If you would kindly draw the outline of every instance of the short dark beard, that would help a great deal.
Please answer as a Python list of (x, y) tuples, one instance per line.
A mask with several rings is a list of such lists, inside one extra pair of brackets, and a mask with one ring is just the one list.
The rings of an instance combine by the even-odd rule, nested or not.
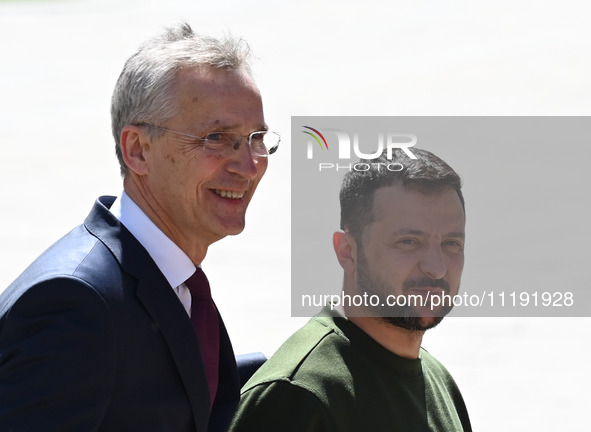
[(432, 328), (436, 327), (443, 319), (443, 317), (435, 317), (427, 324), (423, 324), (420, 317), (410, 316), (406, 316), (404, 317), (380, 317), (382, 321), (388, 324), (411, 331), (425, 331)]
[[(422, 322), (423, 317), (417, 315), (412, 306), (408, 305), (403, 306), (397, 305), (376, 307), (369, 311), (369, 315), (376, 317), (388, 324), (411, 331), (424, 331), (436, 326), (442, 321), (443, 317), (449, 313), (453, 307), (453, 304), (444, 306), (438, 313), (438, 317), (435, 317), (426, 324)], [(365, 292), (369, 295), (378, 295), (383, 301), (391, 292), (391, 287), (385, 282), (375, 275), (371, 274), (365, 254), (362, 247), (358, 248), (357, 277), (357, 289), (360, 293)], [(403, 286), (404, 292), (413, 287), (438, 287), (444, 290), (444, 292), (449, 292), (449, 284), (444, 279), (440, 279), (422, 278), (424, 279), (406, 281)]]

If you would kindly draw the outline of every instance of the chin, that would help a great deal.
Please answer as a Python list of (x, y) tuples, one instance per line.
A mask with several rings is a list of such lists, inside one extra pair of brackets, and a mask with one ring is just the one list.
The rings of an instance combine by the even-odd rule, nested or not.
[(433, 328), (437, 326), (443, 319), (443, 317), (420, 317), (422, 318), (418, 318), (421, 328), (425, 330)]
[(224, 235), (227, 236), (235, 236), (241, 233), (244, 230), (236, 230), (234, 231), (229, 231)]
[(425, 331), (432, 328), (436, 327), (443, 319), (443, 317), (427, 317), (408, 316), (404, 317), (383, 317), (382, 319), (387, 323), (391, 325), (411, 331)]
[(234, 235), (240, 234), (244, 230), (245, 226), (245, 217), (242, 215), (234, 215), (225, 217), (220, 215), (214, 222), (212, 229), (217, 233), (223, 236)]
[(232, 236), (237, 235), (243, 232), (245, 225), (243, 222), (242, 224), (238, 224), (230, 226), (224, 226), (224, 227), (220, 229), (220, 233), (222, 237), (222, 238), (226, 236)]

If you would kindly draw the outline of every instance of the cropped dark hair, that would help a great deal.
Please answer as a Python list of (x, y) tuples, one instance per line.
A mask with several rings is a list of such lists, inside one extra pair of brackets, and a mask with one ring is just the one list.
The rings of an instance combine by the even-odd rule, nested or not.
[(376, 159), (362, 159), (355, 165), (368, 170), (353, 170), (346, 174), (342, 184), (340, 194), (341, 216), (341, 229), (349, 231), (357, 241), (361, 243), (361, 235), (365, 226), (373, 222), (373, 201), (376, 190), (385, 187), (401, 184), (406, 188), (412, 189), (425, 194), (438, 193), (447, 188), (453, 188), (457, 193), (465, 212), (464, 198), (461, 191), (462, 181), (458, 174), (445, 162), (430, 152), (412, 147), (411, 151), (418, 159), (411, 159), (402, 149), (392, 149), (392, 160), (387, 159), (386, 151)]

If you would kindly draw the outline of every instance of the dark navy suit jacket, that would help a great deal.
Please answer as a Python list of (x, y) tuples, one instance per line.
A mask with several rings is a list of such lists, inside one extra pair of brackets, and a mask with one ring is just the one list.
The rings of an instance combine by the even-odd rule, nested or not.
[(186, 311), (166, 280), (144, 248), (108, 210), (114, 201), (114, 197), (100, 197), (85, 222), (48, 249), (0, 295), (0, 431), (30, 432), (35, 431), (114, 431), (118, 432), (179, 431), (224, 431), (239, 399), (239, 385), (234, 354), (221, 317), (220, 385), (211, 415), (209, 395), (197, 337)]

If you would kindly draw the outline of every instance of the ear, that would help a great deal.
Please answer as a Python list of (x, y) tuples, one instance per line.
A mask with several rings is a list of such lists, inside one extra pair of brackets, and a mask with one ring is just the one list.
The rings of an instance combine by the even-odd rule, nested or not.
[(145, 154), (150, 148), (145, 134), (142, 128), (134, 125), (126, 125), (122, 130), (120, 139), (122, 154), (124, 160), (129, 169), (138, 175), (144, 175), (149, 172)]
[(353, 274), (355, 273), (356, 265), (357, 247), (355, 239), (347, 232), (338, 231), (333, 234), (333, 246), (339, 263), (346, 273)]

